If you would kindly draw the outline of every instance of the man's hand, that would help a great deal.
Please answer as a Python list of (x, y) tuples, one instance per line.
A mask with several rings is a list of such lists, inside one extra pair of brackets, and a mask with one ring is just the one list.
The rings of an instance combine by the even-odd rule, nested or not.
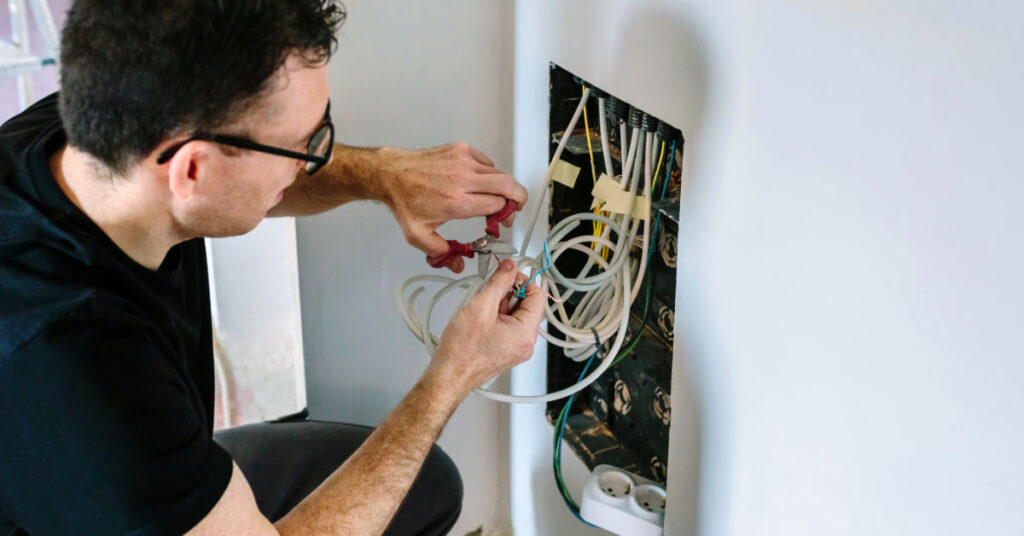
[(436, 374), (448, 381), (452, 388), (463, 396), (503, 372), (529, 359), (532, 355), (545, 305), (544, 295), (532, 282), (526, 290), (526, 297), (512, 309), (509, 304), (514, 283), (525, 283), (527, 276), (517, 272), (513, 260), (504, 260), (479, 293), (468, 301), (465, 306), (454, 315), (443, 333), (425, 376)]
[[(481, 152), (466, 144), (459, 143), (418, 151), (389, 148), (367, 149), (336, 144), (332, 161), (312, 177), (300, 171), (294, 184), (285, 190), (284, 198), (268, 212), (268, 216), (303, 216), (321, 213), (352, 201), (373, 200), (382, 202), (390, 207), (407, 241), (431, 258), (448, 252), (448, 243), (435, 230), (449, 220), (487, 216), (500, 211), (510, 199), (519, 211), (527, 203), (527, 190), (510, 176), (495, 168), (493, 162)], [(464, 269), (464, 260), (457, 256), (447, 267), (457, 273)], [(514, 217), (510, 217), (503, 223), (510, 227)]]
[[(520, 210), (527, 204), (527, 190), (510, 176), (495, 168), (493, 162), (485, 155), (469, 145), (460, 143), (419, 151), (385, 148), (386, 158), (382, 158), (381, 183), (385, 191), (385, 202), (391, 209), (407, 241), (428, 256), (439, 256), (449, 251), (447, 241), (436, 232), (437, 228), (449, 220), (486, 216), (500, 211), (509, 199), (516, 203), (516, 210)], [(457, 274), (464, 270), (464, 260), (457, 256), (447, 267)], [(510, 227), (514, 218), (514, 213), (503, 225)]]

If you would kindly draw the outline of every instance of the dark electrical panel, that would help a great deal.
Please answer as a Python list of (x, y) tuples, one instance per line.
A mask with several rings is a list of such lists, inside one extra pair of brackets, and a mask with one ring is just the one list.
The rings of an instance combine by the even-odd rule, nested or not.
[[(669, 428), (671, 421), (670, 387), (674, 338), (673, 332), (680, 180), (683, 161), (683, 138), (679, 130), (666, 124), (661, 129), (667, 147), (675, 140), (675, 156), (670, 159), (670, 148), (655, 147), (655, 159), (661, 158), (661, 178), (652, 193), (652, 219), (660, 212), (660, 225), (656, 236), (652, 236), (652, 264), (647, 273), (652, 282), (650, 305), (645, 311), (645, 291), (641, 291), (632, 307), (626, 344), (640, 337), (632, 352), (579, 394), (567, 416), (564, 438), (591, 470), (598, 464), (609, 464), (665, 484), (667, 473)], [(555, 183), (550, 208), (549, 223), (553, 224), (572, 214), (591, 211), (592, 189), (598, 177), (594, 177), (591, 165), (591, 151), (596, 174), (606, 173), (600, 138), (597, 98), (590, 98), (586, 106), (590, 140), (588, 145), (586, 122), (581, 119), (567, 144), (561, 159), (582, 169), (574, 188)], [(550, 74), (550, 140), (549, 159), (553, 156), (564, 129), (579, 104), (585, 82), (552, 63)], [(585, 364), (565, 357), (560, 347), (548, 344), (548, 390), (556, 390), (575, 383)], [(620, 175), (623, 157), (619, 150), (619, 127), (608, 122), (609, 147), (614, 175)], [(561, 273), (578, 273), (585, 263), (581, 256), (565, 255), (556, 262)], [(567, 401), (561, 400), (547, 404), (547, 418), (554, 423)], [(674, 160), (663, 198), (662, 189), (669, 159)], [(632, 255), (640, 256), (640, 247), (634, 243)], [(550, 327), (552, 335), (559, 335), (555, 327)], [(564, 305), (571, 311), (572, 301)], [(633, 108), (620, 101), (617, 105)], [(615, 96), (600, 92), (609, 99)]]

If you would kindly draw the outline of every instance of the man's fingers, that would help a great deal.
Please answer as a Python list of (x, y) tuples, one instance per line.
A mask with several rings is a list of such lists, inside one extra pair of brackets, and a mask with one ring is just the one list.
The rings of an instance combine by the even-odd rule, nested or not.
[(476, 298), (482, 300), (486, 307), (489, 315), (498, 313), (500, 309), (500, 303), (511, 289), (516, 280), (518, 274), (515, 263), (509, 259), (505, 259), (499, 265), (491, 277), (484, 285), (478, 294)]
[(502, 221), (502, 225), (507, 228), (511, 228), (513, 226), (515, 218), (515, 212), (512, 212), (506, 219)]
[(521, 321), (525, 324), (534, 328), (538, 327), (543, 318), (546, 305), (546, 295), (538, 288), (536, 284), (532, 283), (526, 288), (526, 296), (518, 305), (517, 309), (510, 314)]
[[(499, 303), (499, 314), (504, 315), (509, 315), (512, 308), (510, 304), (510, 299), (514, 297), (514, 293), (510, 290)], [(516, 275), (516, 285), (517, 287), (525, 283), (530, 278), (521, 272)]]
[(485, 217), (497, 213), (504, 207), (507, 202), (506, 198), (496, 195), (472, 193), (461, 196), (458, 201), (453, 207), (453, 211), (448, 215), (452, 219), (466, 219), (476, 217)]
[(471, 146), (468, 146), (471, 156), (478, 162), (486, 166), (494, 167), (494, 162), (482, 152)]
[(526, 205), (528, 198), (528, 191), (510, 175), (502, 173), (480, 174), (474, 184), (474, 189), (476, 193), (496, 195), (512, 200), (517, 204), (516, 209), (520, 210)]
[(407, 241), (416, 248), (422, 251), (429, 257), (437, 257), (446, 254), (450, 247), (446, 240), (435, 231), (428, 231), (420, 233), (410, 234)]
[(464, 270), (465, 266), (465, 261), (463, 257), (459, 256), (454, 258), (446, 267), (454, 273), (459, 274)]

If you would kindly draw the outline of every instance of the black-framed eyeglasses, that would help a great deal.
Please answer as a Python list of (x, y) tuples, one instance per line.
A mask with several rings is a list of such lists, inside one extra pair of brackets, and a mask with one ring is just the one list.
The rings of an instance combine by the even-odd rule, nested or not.
[(260, 144), (247, 139), (233, 136), (204, 133), (198, 133), (186, 140), (169, 148), (158, 156), (157, 163), (163, 164), (170, 160), (184, 145), (192, 141), (208, 141), (238, 148), (271, 154), (306, 161), (305, 171), (310, 176), (329, 162), (333, 151), (334, 139), (334, 128), (330, 116), (330, 101), (328, 103), (322, 124), (312, 135), (309, 140), (306, 154), (277, 147)]

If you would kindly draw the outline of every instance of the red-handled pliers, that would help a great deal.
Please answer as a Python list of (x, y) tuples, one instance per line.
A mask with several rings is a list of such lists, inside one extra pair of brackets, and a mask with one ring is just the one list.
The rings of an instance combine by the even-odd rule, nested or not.
[(446, 266), (458, 256), (473, 258), (476, 253), (486, 254), (507, 255), (513, 254), (517, 251), (512, 245), (497, 239), (501, 236), (499, 224), (509, 217), (515, 210), (515, 203), (510, 199), (500, 211), (487, 217), (485, 236), (469, 243), (463, 243), (453, 240), (448, 240), (449, 250), (444, 254), (432, 257), (428, 256), (427, 261), (430, 266), (436, 268), (441, 268)]

